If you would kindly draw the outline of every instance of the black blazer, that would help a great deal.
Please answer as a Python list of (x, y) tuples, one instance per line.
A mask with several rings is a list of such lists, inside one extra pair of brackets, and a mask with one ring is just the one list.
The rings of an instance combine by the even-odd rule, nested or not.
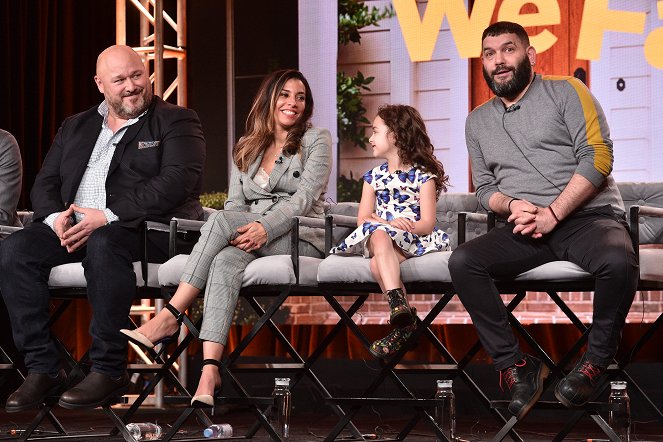
[[(205, 156), (205, 142), (200, 121), (194, 111), (165, 102), (155, 95), (146, 114), (128, 128), (117, 146), (111, 161), (106, 182), (106, 207), (119, 217), (119, 224), (129, 227), (136, 227), (147, 219), (166, 222), (173, 217), (202, 219), (202, 209), (199, 199), (202, 183), (202, 172)], [(36, 222), (53, 213), (63, 211), (73, 202), (93, 149), (100, 132), (103, 118), (95, 107), (66, 119), (59, 130), (37, 176), (31, 192), (31, 199)]]

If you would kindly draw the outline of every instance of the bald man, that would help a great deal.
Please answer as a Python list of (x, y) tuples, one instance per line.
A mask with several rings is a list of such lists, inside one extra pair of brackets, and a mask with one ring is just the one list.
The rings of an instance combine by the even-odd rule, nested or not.
[[(34, 184), (31, 194), (35, 222), (5, 240), (0, 253), (0, 289), (10, 315), (14, 340), (19, 351), (23, 354), (29, 374), (22, 385), (7, 400), (6, 411), (17, 412), (36, 407), (48, 396), (61, 394), (60, 405), (69, 408), (97, 407), (126, 391), (129, 381), (126, 371), (127, 342), (118, 331), (127, 325), (129, 310), (135, 293), (136, 279), (132, 263), (141, 259), (141, 227), (145, 220), (167, 221), (173, 217), (200, 219), (203, 213), (199, 201), (205, 146), (201, 125), (194, 111), (170, 104), (153, 95), (148, 74), (139, 55), (127, 46), (112, 46), (99, 54), (94, 81), (105, 99), (101, 104), (65, 120), (57, 133)], [(90, 332), (92, 343), (90, 350), (91, 371), (81, 382), (62, 393), (69, 385), (60, 364), (58, 350), (50, 336), (48, 321), (49, 296), (48, 281), (51, 268), (62, 264), (82, 261), (85, 272), (88, 298), (93, 310)], [(161, 258), (166, 258), (164, 246)]]

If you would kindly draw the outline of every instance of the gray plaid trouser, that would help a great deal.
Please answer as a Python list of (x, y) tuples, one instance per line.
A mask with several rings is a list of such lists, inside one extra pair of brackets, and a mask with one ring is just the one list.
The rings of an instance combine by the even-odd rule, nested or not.
[[(216, 342), (225, 345), (240, 291), (244, 272), (248, 264), (255, 259), (262, 256), (290, 254), (290, 235), (286, 234), (274, 239), (268, 244), (253, 252), (246, 252), (228, 244), (231, 240), (238, 236), (237, 228), (259, 219), (262, 215), (254, 213), (222, 210), (213, 214), (201, 229), (201, 237), (193, 249), (188, 259), (181, 281), (205, 291), (204, 298), (203, 321), (200, 333), (200, 339)], [(320, 252), (307, 242), (300, 241), (300, 256), (321, 256)]]

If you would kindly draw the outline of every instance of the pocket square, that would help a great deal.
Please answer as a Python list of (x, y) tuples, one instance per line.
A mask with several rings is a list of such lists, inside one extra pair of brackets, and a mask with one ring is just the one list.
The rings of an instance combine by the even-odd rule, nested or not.
[(139, 141), (138, 144), (138, 149), (143, 149), (148, 148), (157, 147), (160, 145), (160, 141)]

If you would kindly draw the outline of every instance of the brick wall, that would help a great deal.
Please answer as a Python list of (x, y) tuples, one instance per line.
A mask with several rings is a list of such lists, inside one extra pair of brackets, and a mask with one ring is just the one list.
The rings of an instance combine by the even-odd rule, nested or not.
[[(545, 292), (528, 292), (526, 297), (516, 309), (514, 313), (521, 323), (526, 324), (548, 323), (557, 324), (571, 323), (570, 321)], [(287, 323), (294, 324), (335, 324), (338, 320), (338, 316), (322, 297), (314, 296), (292, 296), (284, 304), (291, 310)], [(663, 291), (654, 292), (637, 292), (627, 319), (628, 323), (653, 322), (663, 310)], [(386, 302), (382, 294), (372, 294), (353, 318), (357, 324), (387, 324), (389, 310)], [(591, 323), (593, 292), (572, 292), (559, 295), (583, 323)], [(471, 323), (471, 319), (458, 299), (454, 298), (437, 317), (434, 323), (441, 324), (460, 324)], [(411, 306), (416, 307), (419, 317), (423, 318), (435, 304), (440, 297), (439, 295), (410, 295), (408, 299)], [(346, 310), (356, 299), (351, 296), (340, 296), (336, 298)], [(507, 303), (513, 296), (503, 294), (503, 298)]]

